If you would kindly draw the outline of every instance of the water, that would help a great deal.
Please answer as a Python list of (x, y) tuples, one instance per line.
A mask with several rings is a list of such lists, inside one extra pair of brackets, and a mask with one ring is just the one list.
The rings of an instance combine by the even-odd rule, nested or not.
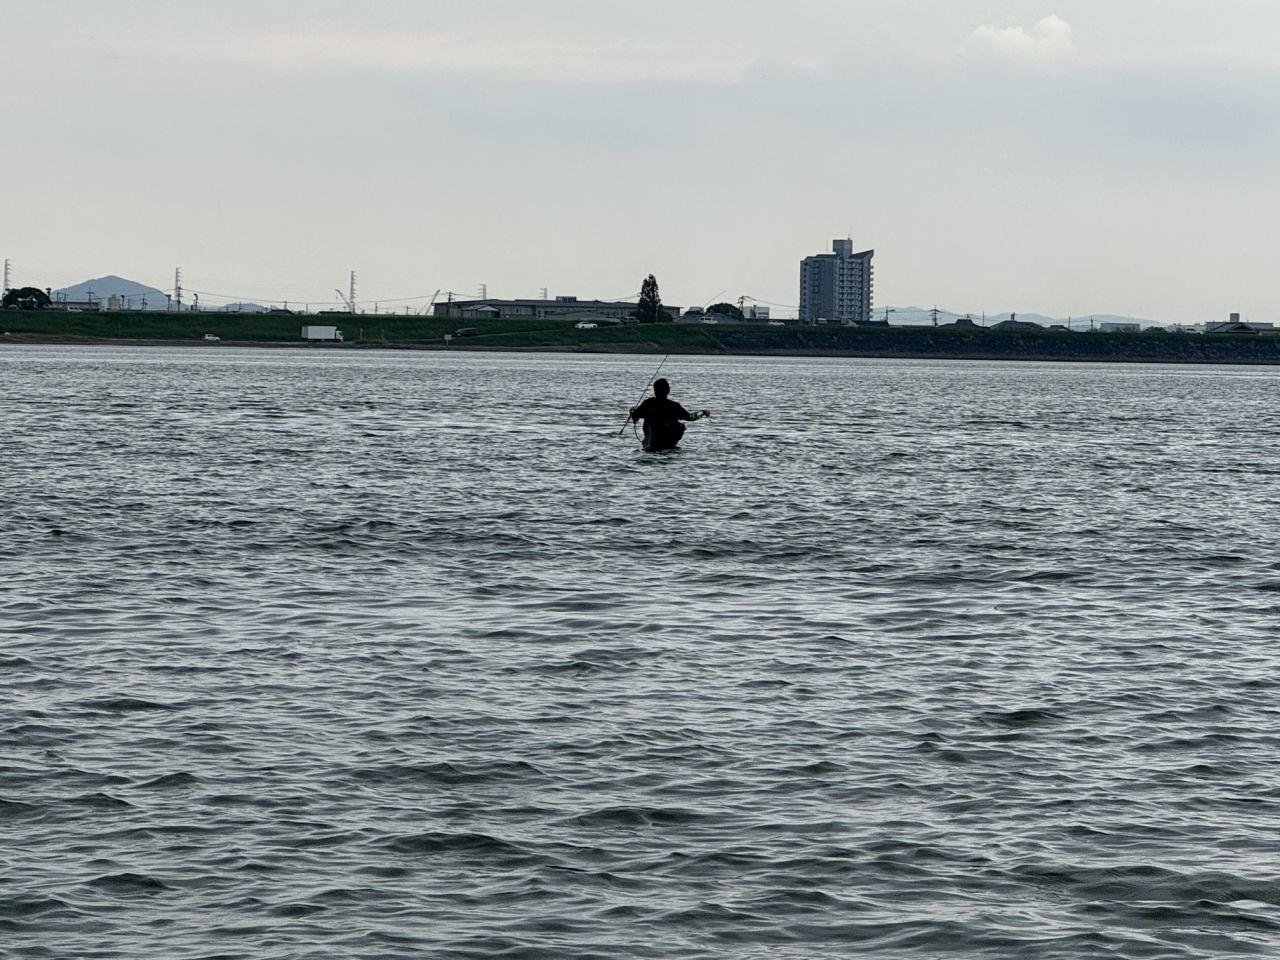
[(616, 432), (656, 359), (294, 351), (9, 347), (0, 356), (0, 955), (6, 958), (815, 957), (1217, 958), (1279, 954), (1280, 664), (1274, 641), (1280, 591), (1273, 499), (1280, 463), (1273, 413), (1280, 369), (672, 358), (665, 371), (685, 405), (714, 408), (674, 456), (646, 456)]

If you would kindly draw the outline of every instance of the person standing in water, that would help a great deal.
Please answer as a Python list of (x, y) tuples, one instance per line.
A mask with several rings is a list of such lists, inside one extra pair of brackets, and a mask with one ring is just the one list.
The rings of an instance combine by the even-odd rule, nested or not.
[(643, 420), (644, 446), (645, 451), (656, 452), (674, 449), (679, 443), (686, 429), (682, 421), (694, 421), (711, 416), (709, 409), (691, 414), (679, 403), (669, 398), (670, 383), (663, 377), (653, 383), (654, 396), (645, 399), (639, 406), (630, 409), (631, 421)]

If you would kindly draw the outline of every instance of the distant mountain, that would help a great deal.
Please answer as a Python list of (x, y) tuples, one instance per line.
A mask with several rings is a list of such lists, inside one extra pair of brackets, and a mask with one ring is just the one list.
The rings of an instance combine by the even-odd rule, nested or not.
[[(1010, 311), (1000, 311), (985, 313), (985, 323), (989, 326), (1009, 319), (1013, 313), (1018, 321), (1033, 323), (1046, 327), (1057, 325), (1068, 326), (1075, 330), (1088, 330), (1091, 318), (1095, 326), (1105, 322), (1137, 323), (1144, 327), (1165, 325), (1148, 319), (1106, 314), (1079, 315), (1069, 318), (1055, 318), (1035, 313), (1026, 313)], [(892, 324), (911, 325), (932, 325), (932, 309), (914, 306), (898, 307), (889, 306), (889, 319)], [(982, 323), (984, 314), (980, 311), (961, 313), (938, 308), (938, 324), (951, 324), (961, 317), (968, 316), (976, 323)], [(885, 308), (881, 307), (873, 313), (876, 319), (883, 319)]]
[(120, 296), (124, 302), (126, 309), (164, 310), (168, 302), (165, 291), (113, 275), (108, 275), (56, 290), (53, 293), (55, 302), (60, 299), (85, 301), (91, 298), (105, 303), (110, 296)]

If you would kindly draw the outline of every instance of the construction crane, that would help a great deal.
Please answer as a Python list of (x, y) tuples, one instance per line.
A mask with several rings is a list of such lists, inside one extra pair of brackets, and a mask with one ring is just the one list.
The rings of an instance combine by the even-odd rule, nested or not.
[(441, 289), (437, 289), (430, 299), (423, 311), (423, 316), (428, 316), (430, 315), (439, 296), (442, 291)]
[(335, 292), (353, 316), (356, 314), (356, 272), (352, 271), (349, 278), (350, 288), (349, 295), (345, 294), (339, 289), (335, 288)]

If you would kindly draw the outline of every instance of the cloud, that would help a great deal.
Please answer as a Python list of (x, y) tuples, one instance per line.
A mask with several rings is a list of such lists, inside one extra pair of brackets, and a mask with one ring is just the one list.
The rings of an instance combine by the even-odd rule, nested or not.
[(652, 82), (687, 82), (723, 84), (740, 83), (753, 58), (735, 44), (719, 42), (690, 43), (602, 38), (509, 39), (460, 35), (384, 33), (364, 34), (284, 33), (265, 36), (202, 41), (182, 45), (185, 56), (290, 69), (333, 69), (441, 75), (501, 76), (561, 83), (600, 85)]
[(1066, 21), (1056, 15), (1051, 15), (1036, 22), (1029, 30), (1021, 26), (1001, 27), (983, 25), (974, 30), (970, 37), (970, 47), (988, 55), (1006, 61), (1046, 68), (1058, 67), (1075, 59), (1077, 52), (1073, 29)]

